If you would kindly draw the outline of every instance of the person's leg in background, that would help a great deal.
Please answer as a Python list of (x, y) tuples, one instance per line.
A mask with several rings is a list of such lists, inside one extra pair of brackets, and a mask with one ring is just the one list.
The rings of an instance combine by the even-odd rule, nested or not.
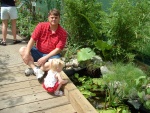
[(6, 20), (2, 20), (2, 42), (6, 42), (7, 30), (8, 24), (8, 20), (4, 19)]
[(17, 35), (16, 31), (17, 33), (17, 26), (16, 26), (18, 15), (17, 8), (15, 7), (10, 7), (9, 9), (9, 13), (11, 21), (11, 26), (12, 34), (14, 39), (13, 40), (13, 44), (16, 44), (22, 42), (19, 40), (17, 40), (16, 33)]
[(7, 32), (8, 22), (9, 16), (7, 7), (1, 7), (1, 13), (2, 27), (2, 42), (1, 40), (0, 44), (4, 46), (6, 45), (6, 40)]
[(12, 19), (11, 22), (12, 28), (11, 26), (12, 34), (15, 41), (16, 39), (16, 30), (17, 32), (16, 27), (16, 19)]

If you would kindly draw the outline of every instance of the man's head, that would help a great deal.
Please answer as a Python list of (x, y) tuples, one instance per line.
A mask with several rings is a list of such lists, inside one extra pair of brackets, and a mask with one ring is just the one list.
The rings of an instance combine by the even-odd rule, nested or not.
[(48, 19), (52, 26), (53, 25), (58, 25), (60, 20), (60, 14), (59, 10), (55, 9), (51, 9), (53, 10), (50, 10), (48, 17)]
[(59, 16), (60, 18), (60, 14), (59, 10), (55, 9), (53, 9), (49, 11), (49, 15), (47, 16), (54, 15), (55, 16)]

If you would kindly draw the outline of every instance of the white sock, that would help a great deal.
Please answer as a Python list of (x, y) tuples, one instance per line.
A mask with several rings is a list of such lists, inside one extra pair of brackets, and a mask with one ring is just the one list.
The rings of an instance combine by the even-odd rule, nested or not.
[(36, 67), (33, 68), (34, 72), (36, 72), (38, 68)]

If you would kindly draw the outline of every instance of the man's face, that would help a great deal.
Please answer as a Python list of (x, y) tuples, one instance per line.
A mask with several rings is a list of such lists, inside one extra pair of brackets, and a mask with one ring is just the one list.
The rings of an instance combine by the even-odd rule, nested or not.
[(50, 25), (58, 25), (60, 20), (60, 17), (59, 16), (51, 15), (48, 17), (50, 23), (52, 24)]

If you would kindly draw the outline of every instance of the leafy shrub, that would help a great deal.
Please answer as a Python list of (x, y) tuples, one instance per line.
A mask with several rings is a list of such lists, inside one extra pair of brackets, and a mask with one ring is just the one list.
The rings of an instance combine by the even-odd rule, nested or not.
[(141, 99), (139, 99), (142, 104), (145, 108), (150, 109), (150, 77), (140, 76), (142, 77), (137, 78), (136, 81), (136, 85), (138, 89), (138, 97)]
[(150, 41), (149, 22), (150, 17), (149, 14), (150, 9), (148, 0), (130, 0), (132, 1), (126, 0), (114, 0), (110, 9), (110, 13), (107, 14), (103, 22), (102, 23), (103, 32), (104, 32), (108, 40), (112, 42), (113, 47), (111, 51), (109, 51), (109, 55), (110, 53), (112, 57), (112, 59), (117, 60), (128, 61), (132, 61), (137, 53), (134, 51), (142, 51), (146, 50), (145, 45), (148, 45), (149, 41)]
[(98, 28), (101, 28), (100, 23), (101, 13), (100, 15), (101, 9), (101, 4), (95, 0), (64, 0), (64, 12), (65, 12), (63, 16), (64, 23), (63, 23), (65, 28), (66, 28), (70, 36), (70, 39), (68, 39), (69, 43), (76, 43), (80, 45), (82, 45), (82, 47), (87, 46), (91, 46), (93, 44), (93, 40), (97, 39), (96, 38), (93, 33), (93, 31), (88, 23), (88, 21), (80, 14), (82, 14), (86, 15), (89, 19), (93, 21)]
[(63, 2), (60, 0), (38, 0), (36, 3), (36, 8), (35, 6), (36, 12), (36, 14), (41, 15), (41, 16), (43, 20), (43, 21), (47, 21), (48, 14), (49, 10), (53, 9), (54, 8), (59, 9), (62, 13), (63, 11), (62, 12), (63, 8), (63, 6), (62, 8)]

